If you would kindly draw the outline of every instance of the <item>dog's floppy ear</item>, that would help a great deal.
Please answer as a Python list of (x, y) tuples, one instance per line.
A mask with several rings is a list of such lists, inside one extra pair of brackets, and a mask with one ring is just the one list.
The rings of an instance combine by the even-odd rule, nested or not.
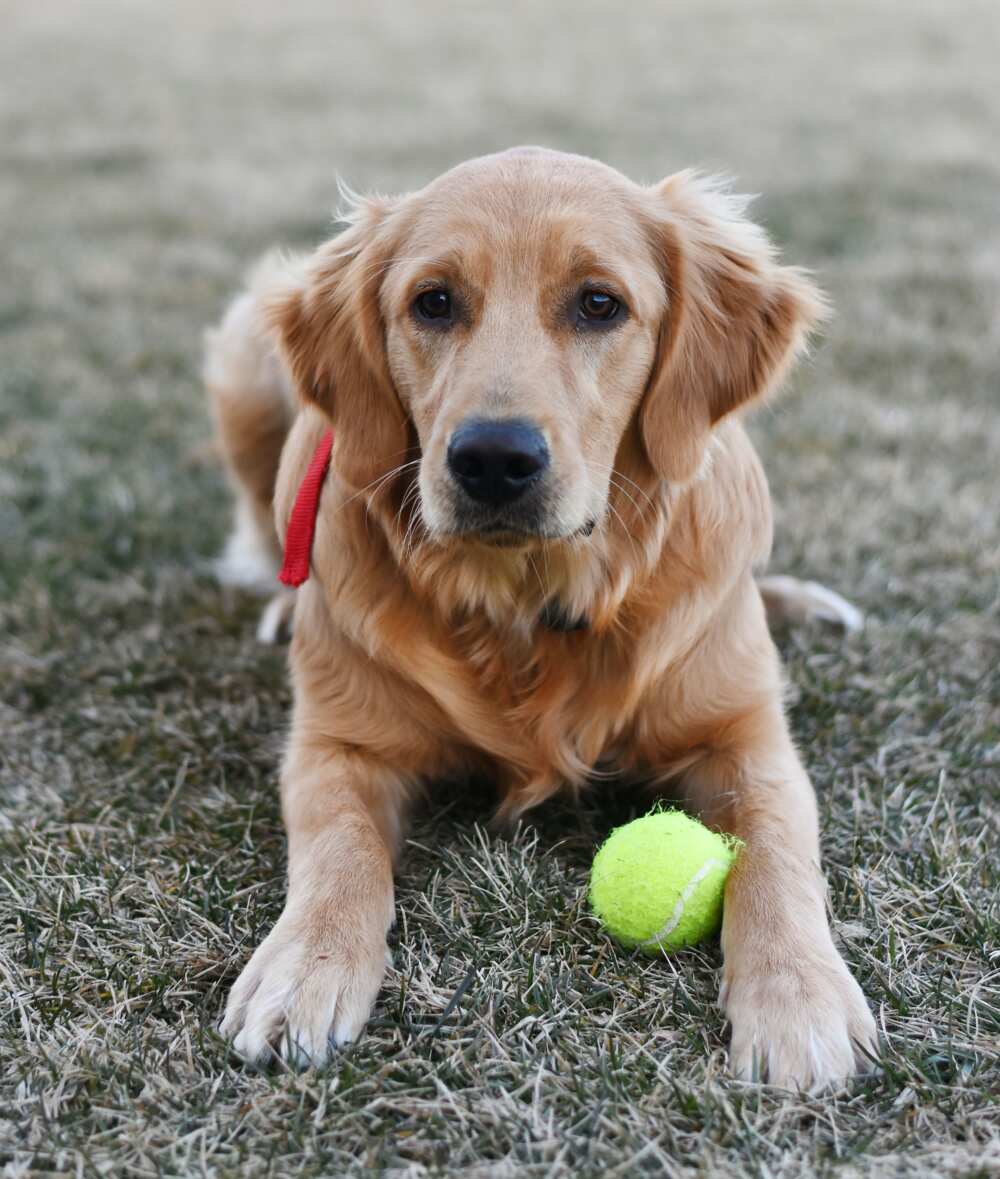
[(267, 316), (301, 399), (319, 407), (334, 427), (333, 467), (350, 485), (360, 490), (404, 461), (408, 440), (407, 418), (390, 378), (385, 354), (384, 331), (379, 301), (383, 275), (392, 258), (395, 238), (391, 219), (397, 203), (377, 198), (358, 200), (349, 218), (349, 227), (338, 237), (320, 246), (291, 277), (284, 289), (273, 293), (267, 303)]
[(661, 329), (656, 361), (641, 409), (640, 429), (649, 460), (662, 478), (681, 484), (693, 478), (699, 471), (713, 427), (728, 414), (773, 389), (805, 345), (808, 332), (825, 317), (827, 308), (822, 294), (799, 269), (777, 265), (773, 248), (763, 230), (744, 216), (746, 200), (728, 194), (718, 183), (687, 172), (672, 176), (648, 192), (651, 205), (649, 224), (667, 288), (667, 309)]

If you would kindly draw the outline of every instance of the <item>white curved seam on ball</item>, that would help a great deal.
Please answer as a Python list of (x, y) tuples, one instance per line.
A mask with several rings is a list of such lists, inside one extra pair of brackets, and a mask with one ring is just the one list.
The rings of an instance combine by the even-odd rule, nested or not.
[(725, 869), (727, 865), (723, 860), (711, 859), (706, 861), (685, 887), (675, 905), (669, 920), (659, 931), (652, 936), (638, 943), (639, 947), (650, 947), (655, 946), (674, 931), (681, 920), (687, 903), (699, 883), (715, 868)]

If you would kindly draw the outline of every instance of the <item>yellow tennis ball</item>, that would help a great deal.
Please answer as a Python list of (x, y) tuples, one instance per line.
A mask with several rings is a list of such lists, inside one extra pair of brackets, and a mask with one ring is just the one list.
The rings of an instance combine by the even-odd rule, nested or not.
[(692, 945), (715, 934), (721, 923), (724, 887), (740, 841), (717, 834), (681, 811), (655, 811), (614, 830), (595, 856), (591, 872), (590, 895), (591, 908), (614, 939), (627, 949), (637, 948), (650, 956)]

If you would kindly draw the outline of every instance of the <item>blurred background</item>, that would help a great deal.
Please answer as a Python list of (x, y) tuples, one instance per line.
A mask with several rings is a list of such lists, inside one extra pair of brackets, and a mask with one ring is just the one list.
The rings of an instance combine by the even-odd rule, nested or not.
[[(1000, 4), (898, 0), (464, 2), (0, 0), (0, 882), (17, 902), (0, 911), (0, 971), (7, 980), (0, 1057), (9, 1105), (0, 1105), (0, 1165), (71, 1167), (84, 1156), (139, 1175), (157, 1149), (166, 1173), (254, 1172), (265, 1156), (339, 1175), (355, 1165), (538, 1167), (537, 1174), (604, 1174), (636, 1155), (719, 1173), (795, 1174), (847, 1156), (862, 1172), (906, 1158), (940, 1175), (1000, 1162), (994, 1099), (1000, 1076), (996, 977), (998, 785), (998, 362), (1000, 287)], [(273, 780), (287, 702), (282, 654), (254, 644), (255, 603), (217, 589), (208, 571), (225, 533), (229, 507), (199, 383), (201, 339), (255, 257), (274, 243), (307, 248), (331, 232), (338, 176), (358, 189), (408, 190), (466, 157), (531, 142), (597, 156), (644, 182), (690, 165), (731, 174), (790, 262), (813, 269), (837, 310), (829, 331), (781, 399), (753, 422), (778, 507), (775, 569), (829, 583), (868, 613), (867, 631), (848, 640), (815, 631), (779, 636), (794, 688), (792, 721), (819, 789), (837, 935), (878, 1009), (892, 1064), (861, 1100), (802, 1126), (765, 1100), (748, 1113), (719, 1081), (724, 1038), (712, 1001), (717, 960), (708, 950), (674, 966), (618, 964), (613, 988), (592, 998), (612, 967), (578, 906), (590, 854), (613, 819), (607, 808), (539, 815), (541, 846), (468, 831), (489, 809), (458, 810), (450, 837), (419, 827), (399, 885), (406, 937), (372, 1036), (353, 1059), (355, 1089), (221, 1073), (226, 1056), (209, 1031), (227, 985), (280, 906), (283, 850)], [(399, 1028), (442, 1013), (471, 968), (455, 1039), (401, 1042)], [(562, 1015), (547, 1026), (526, 982), (539, 969), (558, 979)], [(387, 1091), (384, 1061), (403, 1071)], [(505, 1097), (532, 1083), (531, 1102)]]

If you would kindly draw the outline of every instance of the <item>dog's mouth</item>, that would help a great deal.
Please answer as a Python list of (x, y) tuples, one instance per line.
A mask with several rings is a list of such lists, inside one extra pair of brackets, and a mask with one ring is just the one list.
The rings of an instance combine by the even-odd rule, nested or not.
[(553, 530), (540, 525), (530, 526), (502, 521), (497, 521), (455, 529), (450, 535), (454, 539), (480, 544), (492, 548), (514, 549), (528, 547), (542, 543), (563, 542), (590, 537), (596, 526), (596, 520), (590, 519), (581, 526), (568, 532)]

